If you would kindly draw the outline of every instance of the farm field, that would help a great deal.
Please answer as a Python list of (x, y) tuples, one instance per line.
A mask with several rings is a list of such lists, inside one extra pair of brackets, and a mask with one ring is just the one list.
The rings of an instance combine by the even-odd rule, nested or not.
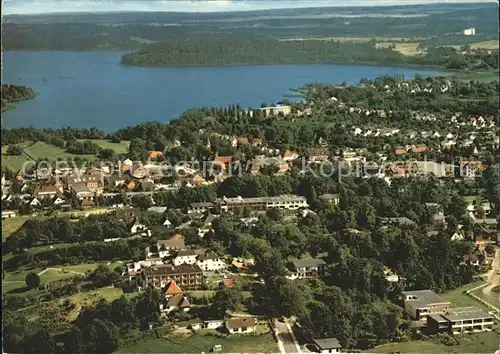
[[(483, 41), (470, 44), (471, 49), (475, 49), (498, 50), (499, 48), (499, 41), (495, 40), (486, 40), (488, 41)], [(454, 48), (458, 49), (463, 45), (455, 45)]]
[(474, 80), (482, 82), (498, 81), (499, 79), (499, 72), (497, 71), (485, 71), (481, 72), (461, 72), (456, 74), (457, 79), (464, 81), (469, 81)]
[(420, 43), (418, 42), (380, 42), (376, 44), (377, 49), (378, 48), (386, 48), (390, 47), (394, 44), (394, 49), (405, 55), (416, 55), (422, 53), (416, 49), (418, 48), (418, 47)]
[(111, 149), (115, 151), (115, 153), (120, 154), (124, 154), (128, 152), (130, 141), (122, 141), (119, 143), (114, 143), (110, 141), (102, 139), (82, 139), (78, 141), (85, 141), (89, 140), (94, 143), (101, 147), (103, 149)]
[(275, 353), (279, 352), (277, 344), (270, 333), (259, 335), (237, 335), (225, 337), (220, 337), (208, 334), (206, 335), (193, 335), (186, 337), (172, 337), (173, 341), (161, 338), (142, 340), (134, 346), (120, 349), (118, 352), (125, 353), (191, 353), (210, 352), (213, 346), (217, 344), (222, 345), (222, 352), (229, 353)]
[(441, 354), (464, 353), (494, 353), (498, 348), (499, 340), (498, 342), (499, 332), (492, 331), (494, 332), (488, 332), (466, 335), (457, 335), (456, 337), (460, 343), (459, 345), (449, 346), (439, 343), (435, 343), (430, 341), (413, 341), (389, 344), (380, 346), (366, 351), (366, 353), (393, 353), (397, 352), (404, 353), (432, 353)]
[(17, 217), (13, 218), (9, 218), (4, 220), (2, 220), (2, 242), (4, 242), (9, 236), (20, 228), (28, 218), (29, 217)]

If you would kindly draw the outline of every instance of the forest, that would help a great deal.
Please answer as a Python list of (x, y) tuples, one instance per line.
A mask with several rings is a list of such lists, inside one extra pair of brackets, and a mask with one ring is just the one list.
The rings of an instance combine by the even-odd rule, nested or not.
[(301, 64), (324, 63), (362, 64), (413, 65), (434, 66), (446, 69), (460, 70), (498, 70), (498, 50), (492, 53), (484, 52), (472, 52), (464, 55), (449, 47), (430, 48), (427, 54), (420, 56), (406, 56), (390, 48), (377, 48), (375, 41), (367, 42), (315, 41), (282, 41), (274, 39), (260, 39), (236, 38), (234, 39), (196, 40), (151, 44), (146, 48), (133, 53), (123, 54), (121, 63), (127, 65), (150, 66), (227, 65), (274, 64)]
[(31, 88), (26, 87), (18, 85), (10, 84), (1, 84), (1, 110), (2, 112), (8, 109), (13, 107), (13, 103), (24, 100), (29, 99), (36, 97), (36, 92)]

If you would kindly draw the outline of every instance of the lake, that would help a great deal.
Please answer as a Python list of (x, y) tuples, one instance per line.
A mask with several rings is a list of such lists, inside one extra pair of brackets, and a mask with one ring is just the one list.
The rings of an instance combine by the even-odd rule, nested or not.
[(2, 118), (2, 128), (11, 128), (28, 126), (57, 128), (69, 126), (76, 128), (96, 127), (108, 132), (124, 127), (148, 121), (167, 122), (177, 117), (186, 109), (205, 106), (219, 106), (238, 104), (243, 107), (260, 107), (261, 103), (273, 103), (285, 98), (291, 88), (297, 88), (312, 82), (331, 83), (356, 83), (362, 78), (373, 78), (383, 75), (404, 75), (409, 78), (417, 74), (432, 76), (443, 74), (437, 71), (398, 67), (342, 65), (280, 65), (164, 68), (120, 66), (121, 52), (3, 52), (3, 82), (31, 87), (40, 94), (35, 99), (16, 103), (16, 109), (5, 112)]

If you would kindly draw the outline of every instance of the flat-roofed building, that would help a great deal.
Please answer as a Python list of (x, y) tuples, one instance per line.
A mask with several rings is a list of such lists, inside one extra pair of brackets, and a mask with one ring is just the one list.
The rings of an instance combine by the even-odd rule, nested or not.
[(193, 290), (200, 289), (203, 284), (203, 273), (200, 267), (197, 265), (183, 264), (178, 266), (168, 265), (154, 265), (150, 267), (143, 268), (141, 274), (142, 285), (145, 287), (151, 286), (158, 288), (164, 288), (172, 279), (181, 287), (188, 290)]
[(430, 290), (420, 290), (416, 291), (406, 291), (402, 293), (404, 297), (404, 308), (406, 313), (416, 320), (426, 321), (428, 315), (435, 314), (440, 314), (444, 313), (450, 309), (451, 303), (434, 292)]
[(246, 208), (252, 211), (263, 211), (274, 208), (285, 210), (296, 210), (308, 207), (306, 198), (302, 196), (292, 195), (279, 195), (281, 196), (245, 198), (240, 197), (230, 198), (224, 198), (221, 203), (221, 210), (232, 212), (242, 210)]
[(466, 332), (476, 332), (489, 331), (493, 330), (494, 320), (493, 316), (485, 311), (474, 307), (464, 307), (460, 308), (453, 308), (442, 314), (438, 315), (436, 314), (427, 316), (427, 326), (432, 333), (445, 332), (449, 332), (455, 334)]

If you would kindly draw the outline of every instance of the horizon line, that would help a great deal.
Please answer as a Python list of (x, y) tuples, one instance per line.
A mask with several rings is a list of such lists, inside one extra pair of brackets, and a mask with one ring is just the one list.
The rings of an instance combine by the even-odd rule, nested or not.
[[(127, 2), (115, 3), (114, 5), (122, 8), (115, 9), (88, 9), (68, 9), (46, 8), (47, 2), (18, 3), (16, 0), (10, 1), (7, 0), (2, 3), (3, 7), (3, 17), (16, 16), (25, 16), (81, 14), (139, 13), (179, 13), (202, 14), (208, 13), (215, 14), (245, 12), (257, 12), (277, 10), (332, 8), (344, 9), (348, 8), (409, 7), (427, 5), (483, 5), (493, 3), (499, 4), (499, 0), (408, 0), (410, 3), (397, 0), (386, 0), (382, 2), (367, 1), (363, 0), (354, 1), (354, 4), (345, 4), (344, 2), (336, 4), (325, 4), (318, 1), (310, 2), (301, 1), (298, 3), (288, 2), (284, 4), (280, 1), (266, 1), (267, 8), (260, 7), (252, 8), (259, 2), (252, 1), (211, 0), (205, 1), (190, 1), (187, 6), (194, 5), (192, 10), (188, 8), (170, 10), (166, 9), (151, 9), (148, 5), (144, 7), (144, 2), (139, 5), (132, 2)], [(105, 1), (100, 2), (90, 2), (91, 6), (100, 6), (105, 5)], [(168, 1), (153, 1), (153, 5), (166, 5)], [(52, 7), (63, 5), (69, 1), (63, 0), (62, 4), (55, 2), (51, 2)], [(85, 1), (78, 2), (69, 2), (72, 5), (82, 6)], [(139, 6), (134, 9), (123, 8), (130, 5)], [(173, 1), (172, 3), (179, 6), (183, 1)], [(199, 8), (198, 5), (208, 5), (211, 7)], [(27, 5), (32, 5), (25, 11), (21, 10)], [(244, 7), (234, 8), (230, 7), (235, 5)], [(41, 6), (41, 8), (32, 9), (33, 6)], [(9, 9), (9, 5), (16, 8)]]

